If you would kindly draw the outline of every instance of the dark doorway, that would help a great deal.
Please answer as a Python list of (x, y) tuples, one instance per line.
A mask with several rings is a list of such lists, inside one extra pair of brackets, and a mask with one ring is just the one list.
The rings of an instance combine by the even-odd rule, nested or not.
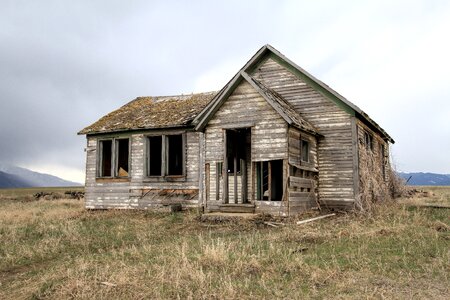
[[(228, 203), (228, 200), (231, 202), (237, 203), (240, 198), (242, 203), (247, 203), (247, 170), (248, 172), (247, 164), (250, 163), (251, 155), (251, 128), (238, 128), (236, 129), (228, 129), (225, 133), (226, 138), (225, 143), (226, 156), (225, 160), (227, 177), (224, 180), (224, 203)], [(232, 199), (227, 199), (231, 193)]]

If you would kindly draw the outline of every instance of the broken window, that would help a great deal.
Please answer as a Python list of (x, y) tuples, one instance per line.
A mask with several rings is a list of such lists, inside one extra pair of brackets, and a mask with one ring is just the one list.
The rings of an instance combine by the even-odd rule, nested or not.
[(183, 175), (183, 142), (182, 135), (170, 135), (166, 136), (167, 140), (167, 149), (168, 147), (167, 154), (167, 175)]
[(369, 133), (365, 131), (364, 134), (364, 142), (366, 149), (371, 150), (373, 150), (373, 136)]
[(256, 162), (256, 179), (257, 189), (256, 187), (257, 194), (256, 196), (257, 200), (281, 201), (283, 197), (283, 160), (275, 160), (271, 161), (261, 162)]
[(121, 177), (128, 177), (129, 173), (129, 139), (117, 139), (116, 142), (116, 154), (117, 162), (115, 170), (116, 172), (116, 176)]
[(99, 150), (100, 156), (100, 162), (99, 169), (100, 171), (98, 175), (101, 177), (111, 177), (112, 157), (112, 140), (103, 140), (99, 142), (100, 152)]
[(162, 174), (162, 136), (149, 136), (148, 139), (149, 146), (148, 157), (149, 162), (148, 171), (148, 175), (151, 176), (161, 176)]
[(147, 168), (147, 176), (179, 176), (184, 175), (184, 166), (185, 162), (184, 151), (184, 139), (182, 134), (178, 134), (172, 135), (149, 136), (148, 139)]
[(301, 142), (301, 160), (304, 162), (309, 162), (309, 152), (310, 150), (309, 141), (307, 141), (302, 139)]
[(124, 138), (122, 139), (118, 139), (100, 140), (99, 143), (98, 166), (98, 176), (101, 177), (129, 177), (129, 138)]

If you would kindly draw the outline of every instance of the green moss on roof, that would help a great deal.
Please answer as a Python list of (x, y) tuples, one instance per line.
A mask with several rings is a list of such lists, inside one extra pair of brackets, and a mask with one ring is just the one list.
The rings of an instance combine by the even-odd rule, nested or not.
[(103, 117), (96, 122), (80, 131), (79, 134), (88, 134), (112, 132), (120, 131), (141, 129), (164, 128), (187, 126), (195, 117), (213, 98), (217, 92), (202, 93), (186, 95), (154, 97), (138, 97), (120, 108)]

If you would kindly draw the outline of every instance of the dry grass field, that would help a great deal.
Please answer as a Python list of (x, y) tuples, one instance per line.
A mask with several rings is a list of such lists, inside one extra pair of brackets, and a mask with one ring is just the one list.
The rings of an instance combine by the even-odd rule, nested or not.
[[(146, 211), (85, 211), (81, 200), (34, 200), (24, 191), (0, 190), (0, 295), (0, 299), (62, 299), (66, 298), (109, 299), (189, 298), (194, 299), (304, 298), (371, 299), (448, 299), (450, 282), (450, 209), (417, 207), (425, 203), (450, 205), (450, 187), (444, 188), (425, 188), (433, 193), (377, 207), (371, 215), (343, 214), (298, 226), (293, 220), (286, 221), (286, 226), (268, 227), (259, 220), (222, 223), (202, 223), (195, 212), (161, 213)], [(311, 212), (298, 218), (306, 218), (316, 214)]]

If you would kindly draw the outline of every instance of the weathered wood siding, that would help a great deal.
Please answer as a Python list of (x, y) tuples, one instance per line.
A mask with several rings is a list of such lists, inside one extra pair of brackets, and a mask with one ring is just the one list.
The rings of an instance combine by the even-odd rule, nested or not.
[[(289, 127), (289, 164), (299, 167), (303, 167), (313, 169), (318, 169), (317, 152), (317, 143), (316, 139), (313, 135), (303, 132), (298, 129), (294, 127)], [(302, 139), (309, 142), (309, 157), (308, 161), (301, 161), (301, 155), (300, 142)]]
[[(205, 129), (205, 162), (210, 164), (210, 182), (207, 208), (213, 209), (222, 203), (222, 184), (220, 184), (220, 200), (216, 202), (216, 162), (223, 162), (224, 136), (224, 129), (244, 127), (251, 127), (251, 161), (265, 161), (288, 158), (288, 154), (287, 123), (248, 82), (243, 81), (234, 91), (223, 104), (208, 123)], [(252, 194), (252, 168), (251, 163), (249, 160), (247, 163), (247, 200), (253, 199)], [(230, 204), (233, 200), (232, 195), (232, 189), (233, 177), (229, 177)]]
[(99, 208), (129, 208), (129, 198), (130, 182), (113, 182), (99, 181), (98, 183), (96, 178), (97, 172), (97, 138), (87, 136), (87, 146), (86, 151), (87, 155), (86, 168), (85, 197), (85, 206), (90, 209)]
[(138, 208), (159, 207), (165, 205), (180, 203), (186, 206), (194, 206), (198, 205), (199, 185), (199, 133), (195, 132), (186, 132), (185, 160), (186, 166), (186, 172), (185, 177), (176, 181), (171, 181), (161, 178), (156, 181), (146, 176), (145, 159), (147, 154), (146, 137), (147, 134), (161, 134), (174, 133), (171, 131), (150, 131), (134, 134), (122, 134), (121, 137), (126, 137), (130, 138), (131, 148), (130, 153), (131, 163), (129, 180), (125, 182), (118, 182), (113, 179), (100, 179), (96, 178), (97, 158), (97, 137), (92, 136), (88, 136), (87, 141), (86, 190), (86, 208)]
[[(288, 200), (289, 214), (293, 215), (311, 208), (317, 206), (317, 198), (318, 174), (317, 170), (318, 166), (317, 155), (317, 145), (316, 138), (310, 134), (303, 132), (296, 128), (290, 127), (289, 130), (289, 162), (290, 166), (289, 171)], [(302, 161), (300, 145), (300, 140), (305, 140), (309, 142), (309, 152), (308, 161)]]
[(322, 205), (334, 207), (348, 207), (353, 205), (355, 197), (354, 184), (354, 168), (352, 144), (352, 138), (351, 115), (345, 111), (300, 78), (274, 60), (270, 58), (253, 71), (253, 76), (280, 94), (285, 99), (307, 120), (316, 127), (323, 136), (318, 140), (317, 151), (319, 174), (319, 198)]
[(208, 123), (205, 129), (206, 162), (219, 161), (223, 161), (223, 128), (231, 128), (248, 127), (248, 124), (252, 124), (251, 139), (251, 156), (253, 161), (261, 161), (287, 158), (287, 140), (286, 136), (287, 124), (281, 117), (251, 85), (244, 80), (228, 98)]

